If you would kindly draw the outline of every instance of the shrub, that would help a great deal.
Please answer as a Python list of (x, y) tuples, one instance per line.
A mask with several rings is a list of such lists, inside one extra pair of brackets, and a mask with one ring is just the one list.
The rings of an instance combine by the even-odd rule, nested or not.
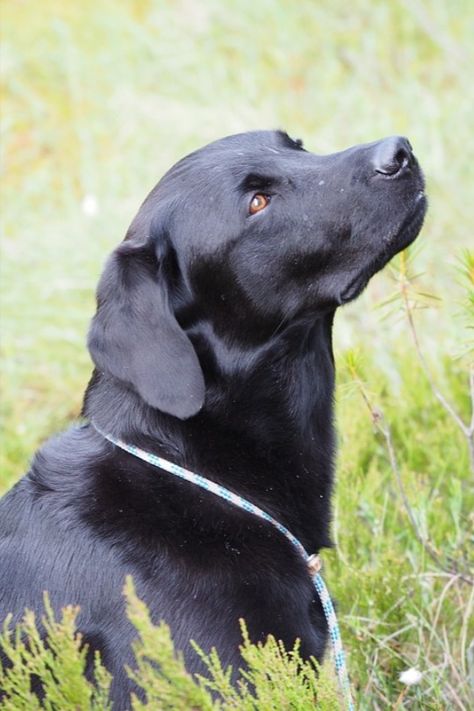
[[(290, 651), (286, 649), (270, 635), (264, 644), (251, 645), (244, 621), (241, 622), (243, 641), (241, 649), (246, 666), (237, 685), (231, 685), (231, 668), (223, 669), (216, 650), (206, 654), (195, 645), (195, 650), (208, 668), (208, 678), (186, 672), (182, 655), (174, 650), (169, 628), (164, 622), (154, 625), (145, 604), (136, 595), (130, 577), (125, 586), (128, 617), (139, 633), (133, 645), (136, 663), (135, 669), (127, 669), (128, 674), (145, 693), (145, 701), (132, 694), (131, 707), (132, 711), (219, 711), (238, 709), (245, 711), (334, 711), (340, 708), (338, 696), (330, 669), (319, 668), (316, 661), (304, 662), (299, 655), (299, 642)], [(0, 666), (0, 687), (7, 694), (0, 707), (6, 711), (32, 711), (43, 708), (53, 711), (106, 711), (112, 708), (109, 698), (111, 677), (96, 654), (93, 684), (84, 677), (88, 646), (83, 644), (75, 624), (79, 608), (70, 606), (63, 609), (60, 620), (55, 619), (47, 594), (45, 594), (45, 615), (40, 622), (45, 634), (41, 636), (33, 612), (26, 611), (23, 621), (12, 631), (10, 618), (6, 620), (0, 642), (12, 665), (7, 668)], [(32, 673), (40, 678), (44, 689), (44, 698), (41, 705), (30, 684)]]

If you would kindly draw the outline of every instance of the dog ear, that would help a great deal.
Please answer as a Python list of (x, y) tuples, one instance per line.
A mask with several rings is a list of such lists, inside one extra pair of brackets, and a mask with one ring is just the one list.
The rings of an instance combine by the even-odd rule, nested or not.
[(125, 240), (114, 252), (107, 263), (99, 283), (97, 295), (98, 306), (89, 331), (88, 345), (93, 361), (98, 369), (131, 385), (150, 406), (182, 419), (186, 419), (196, 414), (204, 404), (205, 390), (204, 379), (198, 358), (191, 342), (178, 323), (170, 307), (162, 259), (158, 259), (156, 251), (151, 244), (138, 244), (132, 240)]

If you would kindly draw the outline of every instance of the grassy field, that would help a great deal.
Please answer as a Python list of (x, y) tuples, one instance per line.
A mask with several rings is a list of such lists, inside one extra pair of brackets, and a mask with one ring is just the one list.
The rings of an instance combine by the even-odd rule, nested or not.
[[(94, 310), (94, 288), (105, 256), (122, 238), (142, 199), (167, 167), (185, 153), (214, 138), (245, 129), (281, 127), (302, 138), (309, 149), (324, 153), (396, 133), (408, 135), (426, 172), (431, 209), (410, 268), (421, 276), (407, 278), (403, 257), (373, 281), (364, 295), (338, 315), (335, 338), (339, 368), (337, 399), (340, 446), (333, 532), (338, 548), (325, 554), (325, 575), (338, 604), (358, 706), (362, 709), (470, 709), (473, 703), (474, 649), (469, 623), (473, 601), (468, 547), (473, 525), (474, 499), (466, 436), (436, 398), (414, 343), (406, 311), (413, 316), (420, 347), (435, 383), (467, 424), (472, 416), (467, 374), (473, 357), (468, 338), (474, 323), (474, 260), (467, 262), (465, 251), (472, 243), (474, 170), (472, 130), (474, 5), (468, 0), (318, 1), (183, 0), (149, 2), (142, 0), (31, 3), (9, 0), (3, 2), (3, 179), (1, 305), (4, 440), (1, 455), (0, 490), (5, 490), (22, 474), (36, 445), (77, 416), (91, 366), (84, 344), (88, 322)], [(420, 682), (410, 687), (399, 682), (399, 674), (412, 666), (424, 673)], [(398, 299), (379, 309), (394, 292)]]

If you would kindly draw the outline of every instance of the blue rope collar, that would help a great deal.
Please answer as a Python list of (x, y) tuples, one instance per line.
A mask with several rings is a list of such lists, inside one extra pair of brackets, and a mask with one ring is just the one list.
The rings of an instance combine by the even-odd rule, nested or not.
[(290, 541), (307, 563), (308, 571), (312, 578), (315, 587), (321, 601), (328, 626), (332, 647), (335, 668), (341, 690), (344, 696), (347, 709), (353, 711), (354, 707), (351, 695), (350, 685), (339, 627), (333, 604), (326, 586), (320, 573), (321, 564), (319, 556), (315, 554), (309, 555), (299, 540), (283, 525), (267, 513), (249, 501), (218, 484), (200, 475), (187, 470), (156, 455), (124, 442), (102, 432), (92, 423), (97, 432), (110, 442), (130, 454), (150, 464), (196, 485), (224, 499), (230, 503), (270, 523)]

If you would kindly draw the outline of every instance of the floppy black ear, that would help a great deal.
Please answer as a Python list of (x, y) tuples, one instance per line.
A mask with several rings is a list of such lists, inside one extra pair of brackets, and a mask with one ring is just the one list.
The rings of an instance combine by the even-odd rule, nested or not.
[(182, 419), (190, 418), (200, 410), (204, 402), (205, 390), (203, 374), (195, 351), (189, 339), (178, 323), (170, 307), (162, 263), (159, 262), (152, 246), (125, 241), (115, 251), (109, 259), (99, 283), (97, 295), (98, 307), (89, 332), (88, 345), (93, 360), (98, 369), (131, 385), (150, 406)]

